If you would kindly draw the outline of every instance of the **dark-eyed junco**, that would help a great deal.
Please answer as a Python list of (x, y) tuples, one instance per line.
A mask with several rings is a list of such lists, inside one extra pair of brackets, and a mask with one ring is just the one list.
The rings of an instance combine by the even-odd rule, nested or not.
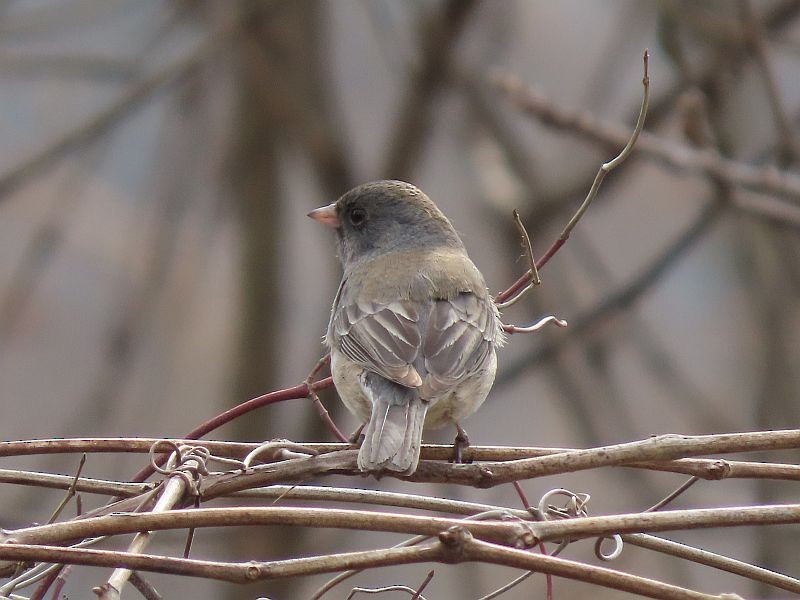
[(474, 412), (484, 401), (495, 379), (496, 349), (504, 340), (499, 314), (481, 274), (468, 256), (461, 240), (448, 219), (422, 191), (410, 184), (398, 181), (379, 181), (359, 186), (343, 195), (334, 203), (308, 213), (310, 217), (336, 230), (344, 273), (334, 303), (325, 341), (331, 352), (331, 370), (338, 393), (348, 409), (366, 422), (357, 462), (362, 472), (388, 470), (411, 474), (418, 465), (423, 425), (434, 428), (457, 423)]

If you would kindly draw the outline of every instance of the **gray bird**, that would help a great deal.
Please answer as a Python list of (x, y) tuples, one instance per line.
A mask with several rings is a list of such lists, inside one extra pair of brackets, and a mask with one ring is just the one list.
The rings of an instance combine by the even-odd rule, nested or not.
[(344, 273), (333, 306), (325, 341), (331, 352), (331, 370), (336, 389), (347, 408), (365, 422), (358, 460), (359, 469), (368, 472), (387, 470), (411, 474), (418, 466), (423, 425), (436, 429), (452, 423), (463, 433), (458, 423), (475, 411), (484, 401), (494, 381), (496, 369), (496, 348), (505, 342), (499, 314), (482, 277), (450, 222), (421, 189), (401, 181), (379, 181), (361, 185), (341, 196), (335, 203), (316, 209), (308, 216), (336, 230)]

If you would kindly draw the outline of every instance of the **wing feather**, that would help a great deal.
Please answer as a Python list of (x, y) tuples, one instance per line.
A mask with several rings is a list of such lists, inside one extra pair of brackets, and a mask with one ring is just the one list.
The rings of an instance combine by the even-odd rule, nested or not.
[(490, 362), (493, 347), (496, 343), (498, 334), (495, 307), (472, 293), (462, 293), (452, 299), (436, 301), (432, 311), (423, 343), (423, 352), (427, 374), (422, 392), (423, 397), (434, 398), (444, 393), (458, 382), (473, 375), (482, 369)]
[(409, 387), (421, 387), (422, 398), (434, 400), (445, 393), (460, 381), (478, 372), (490, 362), (493, 348), (501, 342), (496, 309), (489, 297), (481, 297), (471, 292), (463, 292), (451, 298), (434, 300), (425, 303), (403, 300), (384, 303), (358, 299), (344, 305), (337, 304), (329, 330), (340, 340), (341, 351), (349, 358), (367, 369), (401, 385)]
[(421, 342), (417, 311), (410, 302), (398, 301), (387, 304), (359, 301), (338, 308), (334, 317), (333, 329), (340, 340), (342, 352), (352, 360), (392, 381), (408, 387), (419, 387), (423, 380), (413, 365), (418, 356)]

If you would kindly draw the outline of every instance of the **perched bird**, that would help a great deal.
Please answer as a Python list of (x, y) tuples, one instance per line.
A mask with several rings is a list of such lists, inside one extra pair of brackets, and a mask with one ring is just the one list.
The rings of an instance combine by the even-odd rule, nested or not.
[(333, 306), (325, 341), (331, 352), (331, 370), (336, 389), (347, 408), (365, 422), (357, 466), (364, 472), (387, 470), (411, 474), (418, 466), (423, 425), (434, 429), (453, 423), (461, 435), (463, 431), (457, 423), (477, 410), (484, 401), (494, 381), (496, 369), (496, 348), (504, 343), (499, 313), (486, 287), (483, 276), (469, 258), (463, 244), (449, 220), (423, 192), (411, 184), (398, 181), (377, 181), (356, 187), (331, 204), (310, 212), (308, 216), (336, 230), (344, 273)]

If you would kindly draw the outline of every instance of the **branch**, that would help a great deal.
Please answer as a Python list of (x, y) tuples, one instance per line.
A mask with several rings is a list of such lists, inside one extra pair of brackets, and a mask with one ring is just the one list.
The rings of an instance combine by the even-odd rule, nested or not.
[(569, 538), (594, 537), (620, 533), (634, 533), (724, 527), (733, 527), (757, 525), (774, 525), (800, 523), (800, 504), (732, 507), (645, 512), (609, 516), (583, 517), (553, 521), (529, 523), (537, 542), (545, 542)]
[[(241, 583), (296, 576), (417, 563), (457, 563), (467, 561), (485, 562), (541, 572), (659, 599), (670, 600), (676, 599), (721, 600), (720, 596), (701, 593), (653, 580), (601, 567), (587, 565), (560, 558), (517, 550), (473, 539), (466, 530), (459, 528), (440, 534), (441, 542), (425, 545), (362, 551), (267, 562), (231, 563), (146, 555), (134, 555), (122, 552), (25, 545), (0, 546), (0, 557), (12, 560), (52, 560), (67, 564), (128, 568)], [(728, 600), (737, 597), (727, 594)]]
[[(660, 459), (641, 456), (620, 466), (692, 475), (709, 480), (729, 478), (750, 478), (800, 480), (800, 466), (791, 464), (752, 462), (697, 458)], [(0, 456), (10, 456), (61, 453), (100, 452), (130, 452), (145, 453), (160, 440), (153, 438), (121, 438), (117, 439), (65, 439), (0, 442)], [(277, 483), (320, 475), (337, 470), (342, 472), (351, 467), (349, 458), (352, 453), (350, 444), (332, 443), (308, 443), (302, 445), (321, 456), (269, 465), (271, 475)], [(469, 450), (472, 461), (515, 461), (555, 455), (570, 457), (576, 453), (603, 452), (608, 448), (588, 449), (527, 447), (471, 446)], [(13, 470), (0, 470), (0, 482), (63, 489), (69, 489), (74, 476), (52, 475)], [(152, 490), (152, 484), (134, 484), (83, 478), (78, 478), (76, 491), (95, 493), (113, 493), (120, 496), (133, 496)], [(241, 459), (260, 445), (234, 442), (204, 441), (199, 445), (210, 450), (212, 455)], [(738, 433), (715, 436), (719, 440), (728, 439), (731, 444), (703, 453), (747, 451), (742, 449), (755, 433)], [(452, 458), (452, 445), (422, 445), (421, 456), (425, 461), (446, 461)], [(205, 478), (205, 485), (210, 486), (212, 482), (243, 477), (264, 476), (255, 472), (239, 474), (210, 475)], [(479, 465), (454, 465), (442, 464), (440, 474), (443, 482), (453, 475), (456, 469), (477, 469)], [(758, 432), (765, 440), (762, 449), (769, 449), (769, 437), (773, 432)], [(800, 434), (800, 429), (774, 432), (777, 436), (784, 436), (793, 432)], [(178, 445), (197, 444), (195, 440), (172, 440)], [(255, 486), (274, 482), (261, 482), (240, 489), (251, 489)], [(305, 465), (305, 471), (298, 471), (297, 464)]]
[[(534, 276), (538, 279), (537, 270), (543, 267), (564, 244), (579, 221), (588, 209), (590, 205), (597, 195), (605, 177), (629, 157), (642, 132), (649, 104), (649, 91), (650, 87), (649, 72), (649, 51), (645, 50), (643, 57), (643, 96), (636, 124), (631, 135), (626, 134), (623, 141), (618, 145), (623, 145), (622, 151), (613, 159), (601, 165), (595, 177), (588, 193), (581, 205), (562, 231), (557, 239), (540, 259), (534, 263), (533, 267), (508, 289), (498, 294), (495, 298), (495, 302), (499, 304), (507, 303), (518, 291), (523, 289)], [(515, 211), (515, 217), (519, 223), (519, 216)]]
[(764, 28), (750, 0), (740, 0), (740, 10), (744, 28), (744, 36), (758, 67), (759, 73), (764, 83), (775, 122), (775, 127), (780, 139), (781, 151), (778, 156), (782, 155), (780, 162), (793, 162), (800, 159), (800, 147), (794, 134), (794, 127), (788, 115), (784, 100), (781, 95), (777, 81), (778, 78), (768, 52), (767, 45), (764, 39)]
[(633, 545), (691, 561), (738, 575), (795, 593), (800, 593), (800, 580), (779, 573), (711, 552), (676, 542), (645, 534), (627, 534), (622, 536), (623, 541)]
[(124, 513), (11, 530), (0, 531), (0, 557), (4, 557), (3, 550), (7, 547), (23, 544), (49, 544), (90, 537), (127, 534), (145, 531), (231, 526), (283, 526), (314, 527), (374, 531), (433, 536), (453, 526), (463, 526), (475, 537), (515, 547), (529, 547), (532, 540), (529, 527), (520, 521), (466, 521), (462, 519), (338, 509), (283, 507), (225, 507), (176, 510), (158, 513)]
[[(642, 155), (675, 169), (701, 174), (724, 181), (732, 185), (768, 195), (778, 196), (795, 203), (800, 203), (800, 176), (771, 167), (761, 167), (725, 158), (715, 151), (707, 149), (699, 150), (667, 140), (648, 132), (640, 134), (636, 150)], [(490, 75), (490, 83), (501, 92), (516, 106), (524, 112), (539, 119), (542, 123), (560, 130), (569, 131), (606, 146), (618, 146), (624, 144), (628, 137), (625, 127), (618, 124), (599, 120), (590, 113), (565, 110), (535, 90), (526, 86), (515, 76), (498, 72)]]
[[(187, 496), (191, 496), (196, 493), (195, 480), (199, 472), (206, 472), (205, 461), (201, 453), (191, 452), (183, 457), (179, 451), (174, 454), (179, 456), (178, 460), (180, 464), (173, 469), (167, 480), (159, 497), (150, 514), (163, 514), (168, 512), (174, 507), (182, 504)], [(126, 583), (133, 573), (129, 568), (116, 568), (106, 583), (94, 590), (100, 600), (118, 600)], [(128, 548), (128, 554), (142, 554), (151, 541), (152, 533), (146, 530), (140, 530), (133, 539)]]
[(570, 321), (568, 335), (560, 336), (547, 344), (536, 349), (517, 361), (504, 366), (501, 376), (495, 383), (495, 387), (512, 380), (523, 371), (548, 358), (569, 342), (594, 329), (598, 323), (629, 307), (656, 283), (661, 280), (662, 275), (678, 261), (701, 238), (723, 213), (724, 205), (718, 202), (712, 202), (706, 206), (689, 226), (636, 276), (587, 310)]
[(238, 29), (239, 19), (234, 23), (213, 34), (188, 56), (180, 59), (149, 76), (126, 92), (113, 104), (49, 143), (43, 148), (23, 160), (18, 164), (0, 175), (0, 201), (31, 177), (37, 175), (50, 167), (66, 154), (104, 134), (151, 97), (156, 92), (172, 84), (206, 60), (216, 55), (220, 49)]
[(800, 430), (777, 431), (693, 436), (669, 434), (657, 436), (641, 441), (619, 444), (585, 450), (569, 451), (547, 456), (497, 463), (443, 465), (425, 460), (410, 479), (415, 481), (438, 480), (446, 469), (448, 482), (481, 487), (489, 487), (513, 481), (602, 467), (617, 466), (645, 461), (662, 460), (716, 453), (741, 452), (757, 450), (774, 450), (800, 447)]
[(645, 578), (609, 569), (591, 566), (557, 557), (532, 553), (504, 547), (472, 539), (464, 539), (462, 551), (465, 559), (474, 560), (550, 574), (652, 598), (676, 600), (698, 600), (721, 599), (734, 600), (739, 596), (729, 595), (721, 596), (703, 593)]

